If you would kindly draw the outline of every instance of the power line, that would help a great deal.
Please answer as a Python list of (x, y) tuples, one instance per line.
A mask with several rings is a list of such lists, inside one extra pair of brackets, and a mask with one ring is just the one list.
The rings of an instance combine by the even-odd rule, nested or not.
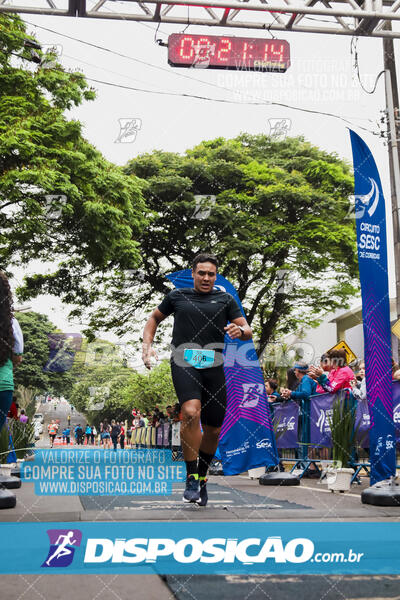
[[(87, 78), (90, 81), (101, 84), (144, 93), (151, 93), (161, 95), (171, 95), (211, 101), (236, 104), (240, 104), (272, 106), (278, 106), (297, 111), (325, 116), (338, 119), (346, 123), (357, 127), (376, 136), (374, 132), (360, 125), (354, 125), (348, 118), (332, 113), (299, 107), (274, 101), (265, 101), (247, 92), (243, 92), (244, 95), (259, 101), (260, 102), (242, 102), (225, 100), (193, 95), (189, 94), (147, 90), (145, 89), (135, 88), (109, 82)], [(94, 48), (141, 64), (171, 74), (170, 70), (142, 60), (78, 38), (26, 21), (28, 24), (71, 40)], [(217, 84), (197, 79), (181, 73), (173, 72), (174, 75), (193, 81), (232, 93), (234, 90)]]
[(358, 42), (358, 38), (353, 37), (351, 40), (350, 50), (351, 54), (354, 54), (354, 66), (360, 86), (364, 92), (370, 95), (374, 94), (377, 88), (377, 85), (380, 78), (385, 72), (384, 70), (380, 71), (376, 78), (372, 91), (366, 89), (363, 84), (361, 80), (359, 67), (358, 54), (357, 46)]
[[(331, 113), (323, 112), (315, 110), (292, 106), (287, 104), (273, 101), (253, 102), (243, 102), (223, 99), (219, 99), (183, 93), (147, 90), (100, 80), (93, 79), (85, 76), (88, 81), (119, 88), (129, 90), (146, 93), (184, 97), (208, 101), (232, 104), (255, 106), (269, 106), (273, 105), (291, 109), (294, 110), (336, 118), (341, 120), (350, 125), (354, 125), (349, 120), (344, 117)], [(376, 135), (374, 132), (360, 125), (355, 125), (358, 127), (372, 134)]]

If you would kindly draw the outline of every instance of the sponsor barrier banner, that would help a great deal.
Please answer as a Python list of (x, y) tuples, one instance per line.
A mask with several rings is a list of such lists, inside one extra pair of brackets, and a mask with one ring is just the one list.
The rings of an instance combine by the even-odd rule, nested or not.
[(273, 422), (276, 429), (277, 445), (278, 448), (297, 448), (298, 432), (299, 405), (292, 401), (290, 401), (274, 405), (274, 411)]
[(171, 445), (175, 447), (181, 445), (180, 430), (181, 426), (180, 422), (174, 422), (176, 423), (172, 423), (172, 432)]
[(357, 442), (364, 448), (369, 448), (369, 437), (370, 419), (369, 408), (367, 399), (357, 401), (356, 412), (356, 418), (355, 423), (357, 431), (356, 436)]
[(333, 402), (335, 398), (335, 394), (327, 394), (316, 395), (311, 397), (310, 410), (310, 444), (325, 447), (332, 447), (331, 432), (329, 424), (329, 418), (332, 413)]
[[(225, 334), (225, 346), (223, 352), (227, 394), (227, 407), (218, 446), (225, 475), (234, 475), (239, 474), (249, 469), (264, 466), (273, 466), (278, 464), (278, 458), (276, 445), (263, 377), (254, 345), (252, 341), (233, 340)], [(178, 288), (194, 287), (191, 270), (182, 270), (166, 276)], [(215, 287), (232, 295), (235, 299), (243, 315), (244, 311), (236, 291), (232, 284), (218, 273)]]
[(163, 444), (163, 426), (159, 426), (156, 430), (156, 445), (158, 446), (162, 446)]
[(393, 417), (395, 428), (396, 441), (397, 445), (400, 445), (400, 382), (393, 384)]
[(350, 130), (354, 166), (355, 186), (355, 213), (357, 232), (358, 259), (361, 285), (367, 393), (371, 416), (370, 439), (371, 484), (387, 479), (396, 473), (395, 438), (393, 414), (390, 313), (389, 302), (385, 203), (378, 171), (373, 157), (367, 145), (354, 131)]
[(17, 564), (18, 573), (53, 574), (155, 574), (255, 574), (260, 573), (295, 574), (400, 574), (400, 522), (382, 523), (338, 522), (318, 523), (298, 522), (248, 522), (244, 523), (220, 522), (131, 522), (114, 522), (28, 523), (2, 523), (2, 535), (0, 539), (0, 574), (15, 573)]

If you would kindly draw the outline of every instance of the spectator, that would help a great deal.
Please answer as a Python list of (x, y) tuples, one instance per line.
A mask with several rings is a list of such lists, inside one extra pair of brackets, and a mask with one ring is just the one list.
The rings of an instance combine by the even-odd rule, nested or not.
[(14, 394), (10, 408), (7, 415), (8, 418), (18, 420), (18, 414), (19, 406), (17, 402), (16, 401), (16, 397)]
[(291, 399), (301, 403), (301, 401), (309, 399), (311, 395), (315, 393), (317, 385), (315, 381), (307, 374), (309, 367), (304, 361), (297, 361), (293, 367), (296, 378), (300, 381), (295, 391), (288, 388), (281, 388), (281, 396), (286, 400)]
[(392, 356), (391, 362), (392, 364), (392, 375), (394, 380), (394, 374), (399, 370), (400, 370), (399, 364), (395, 362), (395, 361)]
[(97, 434), (97, 431), (94, 425), (93, 427), (92, 425), (91, 430), (91, 445), (94, 445), (95, 443), (95, 438)]
[(120, 434), (119, 438), (120, 446), (121, 450), (123, 450), (125, 445), (125, 430), (124, 423), (122, 422), (120, 422)]
[[(308, 400), (316, 391), (317, 383), (308, 375), (309, 367), (304, 361), (297, 361), (293, 367), (294, 373), (299, 382), (299, 383), (295, 390), (291, 390), (288, 388), (281, 390), (281, 394), (284, 399), (292, 399), (302, 405), (302, 402)], [(307, 477), (319, 477), (317, 469), (309, 469), (305, 475)], [(310, 456), (314, 458), (312, 450)]]
[(392, 379), (395, 380), (400, 380), (400, 368), (398, 364), (398, 363), (395, 362), (393, 358), (392, 359)]
[(104, 448), (110, 448), (111, 446), (111, 439), (110, 434), (111, 428), (106, 419), (102, 424), (102, 430), (100, 436), (101, 440), (101, 444), (102, 442)]
[(356, 377), (352, 382), (352, 392), (354, 397), (358, 400), (365, 400), (367, 397), (366, 385), (365, 372), (365, 365), (362, 361), (359, 366), (359, 370)]
[(20, 415), (19, 419), (21, 423), (26, 423), (28, 422), (28, 418), (26, 414), (25, 413), (24, 409), (21, 409)]
[(13, 399), (14, 384), (13, 367), (18, 366), (22, 360), (23, 344), (23, 336), (18, 322), (13, 315), (13, 301), (10, 286), (7, 278), (4, 272), (0, 271), (0, 431), (4, 424)]
[(173, 410), (172, 417), (173, 422), (179, 422), (182, 420), (181, 413), (180, 404), (178, 403), (176, 403)]
[(321, 358), (322, 367), (311, 366), (309, 370), (309, 374), (318, 384), (316, 391), (318, 393), (323, 393), (327, 392), (334, 393), (339, 390), (351, 388), (351, 383), (354, 379), (354, 373), (346, 364), (347, 356), (345, 351), (340, 349), (330, 350), (326, 355)]
[(70, 429), (68, 425), (62, 432), (63, 440), (68, 446), (70, 443)]
[(115, 452), (117, 449), (117, 445), (119, 436), (121, 432), (121, 429), (119, 424), (114, 420), (112, 420), (111, 423), (111, 438)]
[(287, 371), (287, 388), (291, 390), (291, 391), (295, 391), (299, 385), (300, 381), (299, 380), (296, 376), (293, 368), (289, 368)]
[(87, 422), (85, 430), (86, 444), (89, 445), (91, 437), (91, 433), (92, 431), (91, 427)]
[(280, 400), (280, 395), (278, 391), (277, 390), (278, 386), (278, 382), (274, 379), (270, 378), (265, 381), (265, 387), (267, 395), (268, 402), (271, 404)]
[(78, 423), (74, 430), (75, 437), (77, 445), (82, 445), (83, 443), (83, 430), (80, 424), (81, 423)]

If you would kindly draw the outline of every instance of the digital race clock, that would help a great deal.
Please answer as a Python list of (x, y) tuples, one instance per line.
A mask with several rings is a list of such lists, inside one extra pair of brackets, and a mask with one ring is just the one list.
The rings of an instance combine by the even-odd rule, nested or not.
[(290, 47), (288, 42), (284, 40), (240, 37), (181, 34), (171, 34), (168, 39), (168, 61), (171, 66), (180, 67), (192, 67), (218, 69), (228, 69), (258, 71), (268, 71), (285, 72), (290, 65)]

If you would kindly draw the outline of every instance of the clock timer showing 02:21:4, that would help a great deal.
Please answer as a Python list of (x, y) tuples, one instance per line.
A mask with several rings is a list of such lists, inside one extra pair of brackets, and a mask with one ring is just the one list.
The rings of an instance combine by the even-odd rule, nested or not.
[(203, 68), (279, 72), (285, 72), (290, 65), (290, 44), (285, 40), (225, 36), (215, 36), (180, 34), (171, 34), (168, 39), (168, 61), (171, 66), (178, 67), (187, 67), (198, 66)]

